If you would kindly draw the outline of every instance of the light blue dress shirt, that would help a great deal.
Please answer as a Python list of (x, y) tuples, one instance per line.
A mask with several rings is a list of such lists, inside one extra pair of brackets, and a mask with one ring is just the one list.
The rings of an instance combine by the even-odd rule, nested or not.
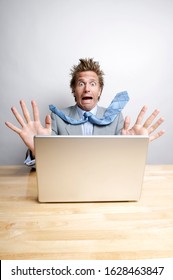
[[(93, 124), (89, 122), (85, 122), (87, 123), (82, 124), (82, 129), (83, 135), (92, 135), (93, 133)], [(82, 119), (84, 114), (86, 111), (82, 110), (81, 108), (77, 106), (77, 111), (79, 115), (80, 119)], [(95, 106), (90, 112), (94, 115), (96, 115), (97, 111), (97, 106)]]

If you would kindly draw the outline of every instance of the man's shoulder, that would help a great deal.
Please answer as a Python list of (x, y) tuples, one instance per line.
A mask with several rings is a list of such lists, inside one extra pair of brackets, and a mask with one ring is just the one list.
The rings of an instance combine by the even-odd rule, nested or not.
[(99, 106), (96, 107), (102, 110), (105, 110), (107, 108), (105, 107), (97, 105)]
[(62, 111), (66, 114), (70, 113), (68, 112), (76, 111), (76, 105), (71, 106), (67, 107), (61, 109), (61, 111)]
[(97, 106), (97, 112), (104, 113), (106, 109), (106, 108), (101, 106)]

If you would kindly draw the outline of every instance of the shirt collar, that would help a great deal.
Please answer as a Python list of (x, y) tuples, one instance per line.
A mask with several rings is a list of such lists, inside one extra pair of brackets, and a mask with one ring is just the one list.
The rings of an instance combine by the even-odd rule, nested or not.
[[(80, 107), (76, 106), (77, 110), (78, 113), (80, 118), (83, 118), (83, 114), (87, 111), (82, 110)], [(96, 115), (97, 111), (97, 104), (93, 109), (88, 112), (90, 112), (94, 115)]]

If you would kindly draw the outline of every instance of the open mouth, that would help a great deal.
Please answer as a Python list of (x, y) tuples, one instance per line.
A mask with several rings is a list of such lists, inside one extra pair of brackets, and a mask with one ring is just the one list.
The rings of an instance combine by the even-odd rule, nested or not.
[(90, 100), (94, 99), (90, 96), (86, 96), (81, 99), (83, 100)]

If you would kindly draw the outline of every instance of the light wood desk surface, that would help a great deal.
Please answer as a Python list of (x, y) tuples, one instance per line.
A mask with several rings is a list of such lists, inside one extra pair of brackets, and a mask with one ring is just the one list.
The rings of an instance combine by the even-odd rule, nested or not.
[(0, 259), (56, 259), (61, 260), (86, 259), (99, 260), (104, 259), (108, 260), (113, 259), (130, 259), (173, 258), (173, 165), (167, 165), (163, 166), (146, 166), (142, 195), (140, 202), (96, 203), (56, 203), (42, 204), (37, 201), (37, 188), (35, 171), (31, 172), (26, 166), (0, 166)]

